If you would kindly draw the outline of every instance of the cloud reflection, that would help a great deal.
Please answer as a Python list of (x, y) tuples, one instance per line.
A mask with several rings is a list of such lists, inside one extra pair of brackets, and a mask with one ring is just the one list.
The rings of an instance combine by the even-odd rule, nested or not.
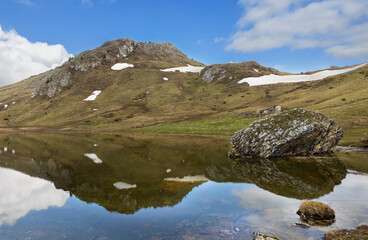
[(5, 168), (0, 168), (0, 225), (7, 224), (12, 225), (19, 219), (27, 215), (32, 209), (37, 211), (46, 209), (51, 206), (62, 207), (68, 198), (69, 194), (61, 190), (56, 189), (53, 183), (39, 178), (32, 177), (17, 171)]

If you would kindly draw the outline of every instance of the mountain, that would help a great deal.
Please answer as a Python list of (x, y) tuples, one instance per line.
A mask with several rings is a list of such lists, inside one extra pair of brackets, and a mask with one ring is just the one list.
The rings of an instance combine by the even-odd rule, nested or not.
[[(189, 58), (170, 43), (138, 42), (126, 38), (107, 42), (95, 49), (81, 53), (53, 70), (31, 77), (15, 84), (0, 88), (0, 127), (6, 128), (33, 127), (105, 131), (129, 129), (205, 119), (214, 119), (269, 107), (273, 105), (281, 105), (285, 108), (302, 107), (320, 112), (338, 121), (343, 127), (365, 129), (368, 125), (368, 111), (366, 107), (368, 102), (368, 65), (360, 65), (355, 69), (348, 69), (340, 74), (317, 81), (281, 83), (268, 85), (252, 86), (246, 82), (239, 84), (243, 79), (251, 78), (256, 80), (260, 77), (272, 76), (278, 78), (308, 79), (311, 75), (293, 75), (271, 68), (262, 66), (254, 61), (241, 63), (218, 64), (207, 66)], [(328, 73), (332, 70), (309, 73), (310, 74)]]

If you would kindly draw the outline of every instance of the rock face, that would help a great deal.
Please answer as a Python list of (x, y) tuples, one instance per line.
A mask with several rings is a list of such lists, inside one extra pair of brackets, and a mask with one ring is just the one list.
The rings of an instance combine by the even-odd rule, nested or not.
[(270, 115), (254, 122), (250, 126), (235, 133), (231, 139), (232, 152), (228, 155), (233, 158), (239, 157), (268, 158), (287, 156), (309, 155), (331, 153), (340, 140), (343, 136), (343, 129), (334, 121), (329, 119), (322, 114), (309, 111), (300, 108), (296, 108), (291, 110), (282, 112), (274, 115)]

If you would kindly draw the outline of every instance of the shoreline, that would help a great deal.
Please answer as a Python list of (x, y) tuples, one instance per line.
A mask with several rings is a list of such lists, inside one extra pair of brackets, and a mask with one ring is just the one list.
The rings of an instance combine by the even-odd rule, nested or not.
[[(54, 128), (32, 127), (0, 127), (0, 135), (25, 134), (41, 134), (64, 133), (70, 133), (81, 134), (85, 133), (104, 134), (131, 133), (129, 134), (158, 134), (167, 135), (190, 136), (198, 136), (221, 137), (230, 137), (235, 133), (221, 133), (199, 132), (185, 132), (163, 131), (145, 130), (141, 128), (129, 129), (103, 129), (105, 130), (98, 129), (76, 128), (67, 127), (63, 128)], [(357, 147), (366, 148), (360, 143), (360, 139), (355, 132), (362, 129), (346, 129), (344, 136), (341, 140), (338, 146), (353, 147)]]

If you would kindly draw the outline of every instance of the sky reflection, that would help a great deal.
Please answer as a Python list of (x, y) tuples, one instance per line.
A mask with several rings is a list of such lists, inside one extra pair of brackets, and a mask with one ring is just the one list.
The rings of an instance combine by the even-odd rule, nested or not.
[(17, 171), (5, 168), (0, 168), (0, 225), (6, 224), (13, 225), (18, 219), (27, 215), (32, 209), (37, 211), (46, 209), (51, 206), (62, 207), (65, 203), (69, 196), (67, 192), (56, 189), (53, 183), (39, 178), (29, 176)]

